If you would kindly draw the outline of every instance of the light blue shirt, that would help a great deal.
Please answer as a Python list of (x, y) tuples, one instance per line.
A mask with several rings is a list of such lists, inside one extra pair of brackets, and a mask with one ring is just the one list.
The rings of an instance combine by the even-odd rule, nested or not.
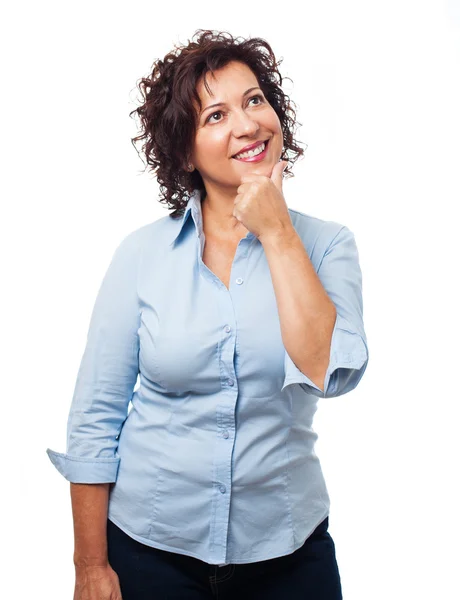
[(194, 557), (211, 564), (250, 563), (293, 553), (329, 513), (330, 501), (318, 457), (313, 449), (318, 436), (312, 426), (318, 399), (344, 395), (356, 387), (368, 364), (368, 347), (363, 323), (362, 278), (354, 235), (346, 226), (289, 209), (291, 220), (327, 293), (338, 309), (323, 392), (297, 368), (283, 346), (277, 305), (269, 267), (262, 244), (251, 231), (239, 242), (232, 265), (229, 288), (201, 261), (204, 244), (200, 195), (197, 189), (190, 196), (183, 218), (173, 219), (169, 214), (126, 235), (115, 251), (96, 298), (67, 423), (67, 453), (46, 449), (50, 459), (66, 480), (76, 483), (113, 483), (109, 493), (108, 518), (135, 540), (152, 547)]

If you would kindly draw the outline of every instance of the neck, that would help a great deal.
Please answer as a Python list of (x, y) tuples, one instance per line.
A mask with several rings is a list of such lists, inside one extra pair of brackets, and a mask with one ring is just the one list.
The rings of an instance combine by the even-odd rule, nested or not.
[(224, 195), (220, 193), (218, 194), (206, 190), (203, 200), (201, 202), (201, 206), (204, 231), (210, 234), (234, 236), (249, 233), (246, 228), (233, 214), (235, 194)]

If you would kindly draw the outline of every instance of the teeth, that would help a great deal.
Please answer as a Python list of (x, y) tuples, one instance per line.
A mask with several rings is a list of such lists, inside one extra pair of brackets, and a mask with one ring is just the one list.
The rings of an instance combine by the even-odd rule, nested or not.
[(264, 150), (265, 146), (265, 142), (262, 142), (260, 145), (253, 149), (249, 151), (245, 152), (235, 155), (235, 158), (246, 158), (255, 156), (259, 154)]

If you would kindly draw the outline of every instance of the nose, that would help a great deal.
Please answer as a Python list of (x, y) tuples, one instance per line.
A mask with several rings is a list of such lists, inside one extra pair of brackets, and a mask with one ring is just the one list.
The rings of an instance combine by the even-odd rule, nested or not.
[(254, 136), (257, 132), (259, 128), (258, 123), (247, 114), (243, 110), (239, 112), (234, 114), (233, 127), (233, 133), (235, 137), (247, 136), (250, 137)]

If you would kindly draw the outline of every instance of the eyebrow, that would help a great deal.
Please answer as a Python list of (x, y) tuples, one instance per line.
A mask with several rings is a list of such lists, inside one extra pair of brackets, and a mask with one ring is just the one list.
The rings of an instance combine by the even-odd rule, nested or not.
[[(227, 104), (223, 102), (219, 102), (208, 106), (201, 111), (200, 116), (207, 110), (210, 108), (218, 106), (224, 106)], [(260, 87), (256, 86), (250, 88), (243, 93), (242, 97), (244, 97), (252, 91), (256, 89), (261, 89)]]

